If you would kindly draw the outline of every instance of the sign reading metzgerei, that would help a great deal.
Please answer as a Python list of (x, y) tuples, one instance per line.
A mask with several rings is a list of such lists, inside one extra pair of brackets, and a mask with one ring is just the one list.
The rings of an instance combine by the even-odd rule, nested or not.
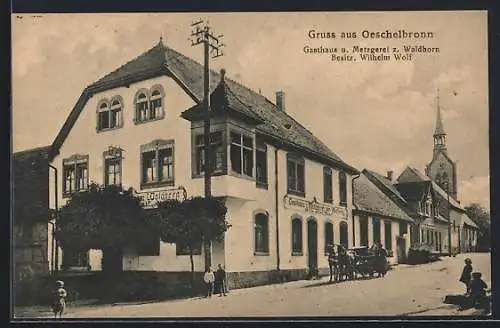
[(181, 186), (175, 188), (166, 189), (144, 192), (139, 192), (135, 194), (141, 198), (141, 203), (144, 209), (152, 208), (156, 208), (158, 203), (164, 201), (169, 200), (173, 200), (184, 201), (187, 197), (187, 192), (185, 188)]
[(285, 208), (296, 208), (301, 209), (306, 212), (314, 214), (318, 214), (326, 216), (330, 216), (334, 215), (341, 216), (344, 218), (347, 218), (347, 210), (345, 207), (330, 205), (332, 204), (320, 203), (315, 199), (311, 201), (308, 201), (304, 199), (293, 197), (289, 195), (285, 195), (283, 199)]

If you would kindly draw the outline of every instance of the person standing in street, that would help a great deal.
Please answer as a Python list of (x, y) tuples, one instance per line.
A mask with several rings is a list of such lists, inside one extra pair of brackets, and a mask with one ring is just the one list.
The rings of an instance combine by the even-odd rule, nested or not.
[(473, 271), (472, 262), (470, 258), (467, 258), (464, 260), (465, 264), (462, 273), (460, 277), (459, 281), (465, 284), (466, 288), (466, 294), (470, 294), (470, 286), (472, 271)]
[(213, 293), (214, 287), (215, 276), (210, 267), (208, 267), (204, 275), (204, 281), (206, 285), (207, 289), (207, 293), (206, 297), (211, 297)]
[(215, 274), (215, 284), (220, 298), (222, 295), (226, 296), (226, 289), (225, 285), (226, 281), (226, 273), (221, 264), (218, 264), (218, 269)]

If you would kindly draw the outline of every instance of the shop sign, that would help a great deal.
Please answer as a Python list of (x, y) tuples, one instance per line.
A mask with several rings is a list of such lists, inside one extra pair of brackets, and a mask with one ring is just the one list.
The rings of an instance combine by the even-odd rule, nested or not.
[(146, 209), (152, 208), (156, 208), (158, 203), (163, 201), (172, 200), (184, 201), (187, 197), (187, 192), (185, 188), (181, 186), (175, 188), (166, 189), (144, 192), (137, 192), (136, 194), (141, 200), (142, 207)]
[(312, 201), (308, 201), (304, 199), (287, 195), (285, 195), (283, 199), (285, 208), (290, 209), (299, 209), (309, 213), (314, 214), (328, 216), (340, 216), (347, 219), (347, 208), (339, 206), (335, 206), (331, 204), (323, 203), (318, 202), (315, 196)]

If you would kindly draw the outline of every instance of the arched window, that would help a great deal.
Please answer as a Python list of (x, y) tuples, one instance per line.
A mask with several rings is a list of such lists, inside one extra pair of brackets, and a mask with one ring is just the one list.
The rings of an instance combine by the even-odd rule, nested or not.
[(164, 99), (163, 91), (160, 86), (154, 86), (151, 90), (150, 102), (149, 109), (149, 119), (152, 120), (161, 118), (163, 115), (163, 107)]
[(98, 124), (97, 128), (99, 132), (100, 131), (117, 128), (122, 126), (122, 102), (119, 97), (114, 97), (110, 102), (106, 99), (101, 100), (98, 106)]
[(328, 250), (328, 246), (329, 244), (333, 245), (334, 243), (334, 228), (332, 223), (327, 221), (326, 223), (325, 221), (324, 239), (325, 237), (325, 252), (329, 251)]
[(254, 245), (254, 249), (255, 253), (261, 253), (269, 254), (269, 240), (268, 215), (264, 213), (259, 213), (255, 215), (254, 222), (254, 236), (255, 240)]
[(136, 121), (139, 122), (143, 122), (148, 120), (149, 119), (148, 114), (148, 100), (146, 92), (145, 92), (140, 91), (137, 95), (135, 100), (136, 116)]
[(292, 255), (302, 255), (302, 249), (303, 245), (302, 238), (302, 222), (301, 218), (297, 217), (296, 217), (292, 219)]
[(339, 243), (346, 248), (348, 248), (348, 226), (346, 222), (341, 222), (339, 227), (340, 233)]
[(122, 103), (120, 99), (116, 98), (111, 101), (110, 118), (110, 128), (114, 128), (122, 126)]

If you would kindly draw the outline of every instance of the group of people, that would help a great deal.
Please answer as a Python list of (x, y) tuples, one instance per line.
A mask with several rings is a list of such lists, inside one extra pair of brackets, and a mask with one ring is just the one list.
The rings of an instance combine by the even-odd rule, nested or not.
[(465, 264), (462, 272), (459, 281), (465, 284), (466, 291), (465, 295), (471, 300), (473, 304), (483, 304), (487, 299), (485, 294), (489, 291), (487, 285), (482, 279), (482, 274), (479, 272), (473, 272), (472, 262), (470, 258), (467, 258), (464, 260)]
[(207, 289), (206, 297), (210, 297), (214, 294), (218, 293), (219, 297), (226, 296), (228, 292), (226, 276), (226, 273), (221, 264), (218, 264), (218, 269), (214, 272), (209, 266), (204, 274), (203, 278)]

